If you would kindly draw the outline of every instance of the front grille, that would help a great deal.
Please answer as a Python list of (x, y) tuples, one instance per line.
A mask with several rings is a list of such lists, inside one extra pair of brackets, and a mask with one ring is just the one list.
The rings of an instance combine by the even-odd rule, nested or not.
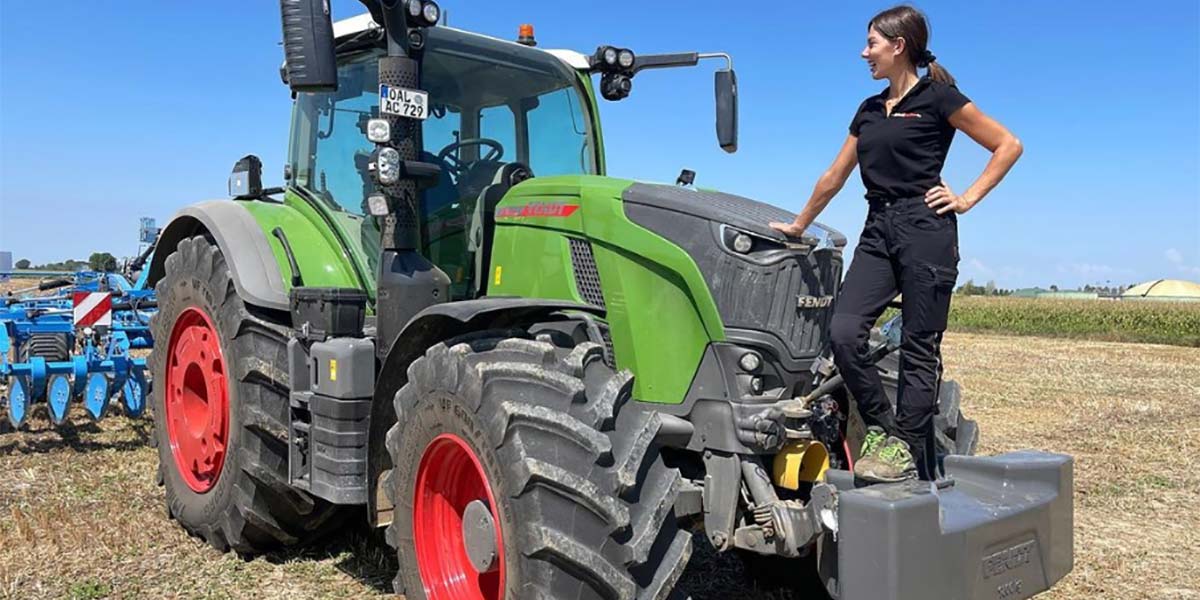
[(580, 297), (587, 303), (600, 308), (605, 308), (605, 302), (600, 280), (590, 242), (575, 238), (569, 238), (572, 264), (576, 286)]
[(770, 264), (755, 264), (724, 253), (714, 254), (705, 277), (726, 327), (772, 332), (783, 339), (793, 357), (807, 357), (819, 354), (824, 346), (833, 310), (832, 302), (808, 307), (800, 305), (798, 299), (804, 295), (819, 299), (835, 296), (841, 273), (841, 260), (837, 252), (817, 251), (806, 255), (798, 252), (787, 259)]

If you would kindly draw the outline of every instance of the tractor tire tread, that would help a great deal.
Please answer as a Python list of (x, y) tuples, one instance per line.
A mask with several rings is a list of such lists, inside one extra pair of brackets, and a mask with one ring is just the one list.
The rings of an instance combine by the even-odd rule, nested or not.
[[(690, 554), (691, 538), (669, 517), (677, 492), (678, 470), (667, 468), (653, 444), (654, 427), (647, 439), (642, 430), (631, 432), (616, 428), (617, 413), (632, 391), (632, 375), (609, 369), (595, 343), (563, 348), (529, 336), (523, 329), (474, 333), (433, 346), (408, 367), (408, 382), (394, 395), (397, 423), (388, 431), (387, 444), (394, 463), (402, 453), (406, 422), (402, 415), (413, 414), (427, 397), (450, 396), (475, 414), (504, 471), (496, 477), (520, 519), (508, 534), (520, 551), (521, 593), (528, 597), (555, 597), (555, 592), (570, 588), (582, 597), (611, 599), (661, 596), (643, 594), (648, 586), (670, 589)], [(399, 552), (402, 574), (396, 578), (395, 590), (402, 594), (405, 584), (421, 586), (412, 552), (411, 525), (402, 525), (402, 512), (413, 510), (408, 498), (397, 498), (397, 488), (407, 484), (396, 479), (415, 476), (416, 464), (397, 468), (387, 475), (385, 489), (397, 512), (385, 537)], [(617, 472), (626, 463), (625, 482)], [(656, 505), (644, 506), (635, 501), (639, 498)]]
[[(241, 428), (235, 444), (227, 450), (226, 467), (220, 477), (234, 477), (224, 505), (211, 507), (202, 513), (211, 517), (193, 521), (183, 518), (185, 502), (205, 502), (203, 498), (165, 476), (169, 511), (187, 530), (221, 551), (233, 550), (244, 555), (258, 554), (283, 546), (306, 543), (335, 530), (342, 514), (338, 507), (290, 486), (288, 478), (288, 374), (276, 365), (286, 364), (287, 325), (266, 320), (268, 316), (250, 308), (237, 294), (227, 263), (219, 248), (207, 236), (196, 236), (182, 240), (166, 261), (165, 275), (155, 287), (162, 307), (171, 305), (176, 286), (209, 287), (210, 316), (221, 338), (222, 350), (230, 370), (227, 375), (231, 396), (236, 393), (237, 402), (230, 402), (230, 429)], [(150, 355), (154, 374), (163, 374), (173, 323), (157, 315), (151, 321), (152, 331), (163, 347)], [(168, 443), (159, 442), (160, 472), (176, 468)]]

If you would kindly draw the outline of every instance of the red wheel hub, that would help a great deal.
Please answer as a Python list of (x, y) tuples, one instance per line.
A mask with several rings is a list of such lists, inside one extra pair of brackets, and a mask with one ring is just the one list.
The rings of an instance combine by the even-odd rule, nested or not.
[(198, 308), (190, 307), (182, 312), (174, 324), (167, 349), (166, 381), (164, 386), (166, 421), (170, 445), (178, 471), (190, 489), (198, 493), (205, 493), (213, 487), (219, 478), (228, 446), (229, 401), (225, 365), (216, 330), (207, 314)]
[[(426, 597), (430, 600), (499, 600), (503, 597), (505, 567), (502, 535), (494, 496), (477, 456), (464, 440), (454, 434), (440, 434), (426, 448), (419, 464), (414, 497), (414, 542), (417, 562)], [(485, 519), (490, 515), (490, 528), (479, 529), (478, 523), (467, 523), (464, 532), (464, 514), (472, 504), (486, 507)], [(492, 552), (492, 560), (482, 573), (479, 568), (479, 530), (493, 537), (484, 552)], [(475, 562), (469, 554), (466, 537), (474, 530)]]

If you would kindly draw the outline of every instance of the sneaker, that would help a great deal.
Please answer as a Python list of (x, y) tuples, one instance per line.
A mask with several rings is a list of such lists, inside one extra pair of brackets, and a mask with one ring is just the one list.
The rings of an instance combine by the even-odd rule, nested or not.
[(859, 455), (860, 460), (875, 453), (884, 443), (888, 437), (883, 428), (876, 426), (870, 426), (867, 430)]
[(908, 445), (905, 441), (890, 435), (883, 444), (875, 449), (873, 454), (861, 457), (854, 467), (855, 476), (866, 481), (885, 483), (896, 482), (917, 478), (917, 469)]

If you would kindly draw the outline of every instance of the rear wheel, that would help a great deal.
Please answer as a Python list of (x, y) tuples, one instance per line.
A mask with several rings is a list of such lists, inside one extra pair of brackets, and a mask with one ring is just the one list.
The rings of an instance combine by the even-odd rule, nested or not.
[[(965, 417), (961, 411), (962, 387), (954, 380), (941, 380), (937, 400), (938, 411), (934, 418), (934, 433), (939, 455), (964, 454), (973, 455), (977, 445), (979, 432), (977, 423)], [(892, 405), (896, 404), (898, 386), (900, 351), (895, 351), (877, 363), (887, 396)]]
[(159, 309), (150, 326), (160, 345), (150, 356), (155, 385), (153, 396), (156, 446), (159, 454), (159, 476), (164, 486), (169, 514), (188, 530), (218, 549), (252, 553), (309, 540), (332, 528), (338, 508), (288, 486), (287, 470), (289, 381), (286, 366), (287, 326), (252, 312), (237, 294), (222, 251), (202, 236), (184, 239), (166, 261), (165, 277), (156, 285)]
[(409, 367), (409, 381), (395, 396), (397, 420), (386, 440), (394, 466), (385, 485), (397, 510), (387, 538), (397, 551), (401, 568), (394, 587), (411, 599), (445, 600), (669, 598), (691, 554), (691, 536), (677, 527), (673, 509), (681, 475), (664, 464), (654, 440), (661, 422), (655, 412), (621, 411), (632, 390), (632, 376), (605, 366), (602, 347), (591, 342), (565, 349), (512, 332), (487, 332), (436, 345)]

